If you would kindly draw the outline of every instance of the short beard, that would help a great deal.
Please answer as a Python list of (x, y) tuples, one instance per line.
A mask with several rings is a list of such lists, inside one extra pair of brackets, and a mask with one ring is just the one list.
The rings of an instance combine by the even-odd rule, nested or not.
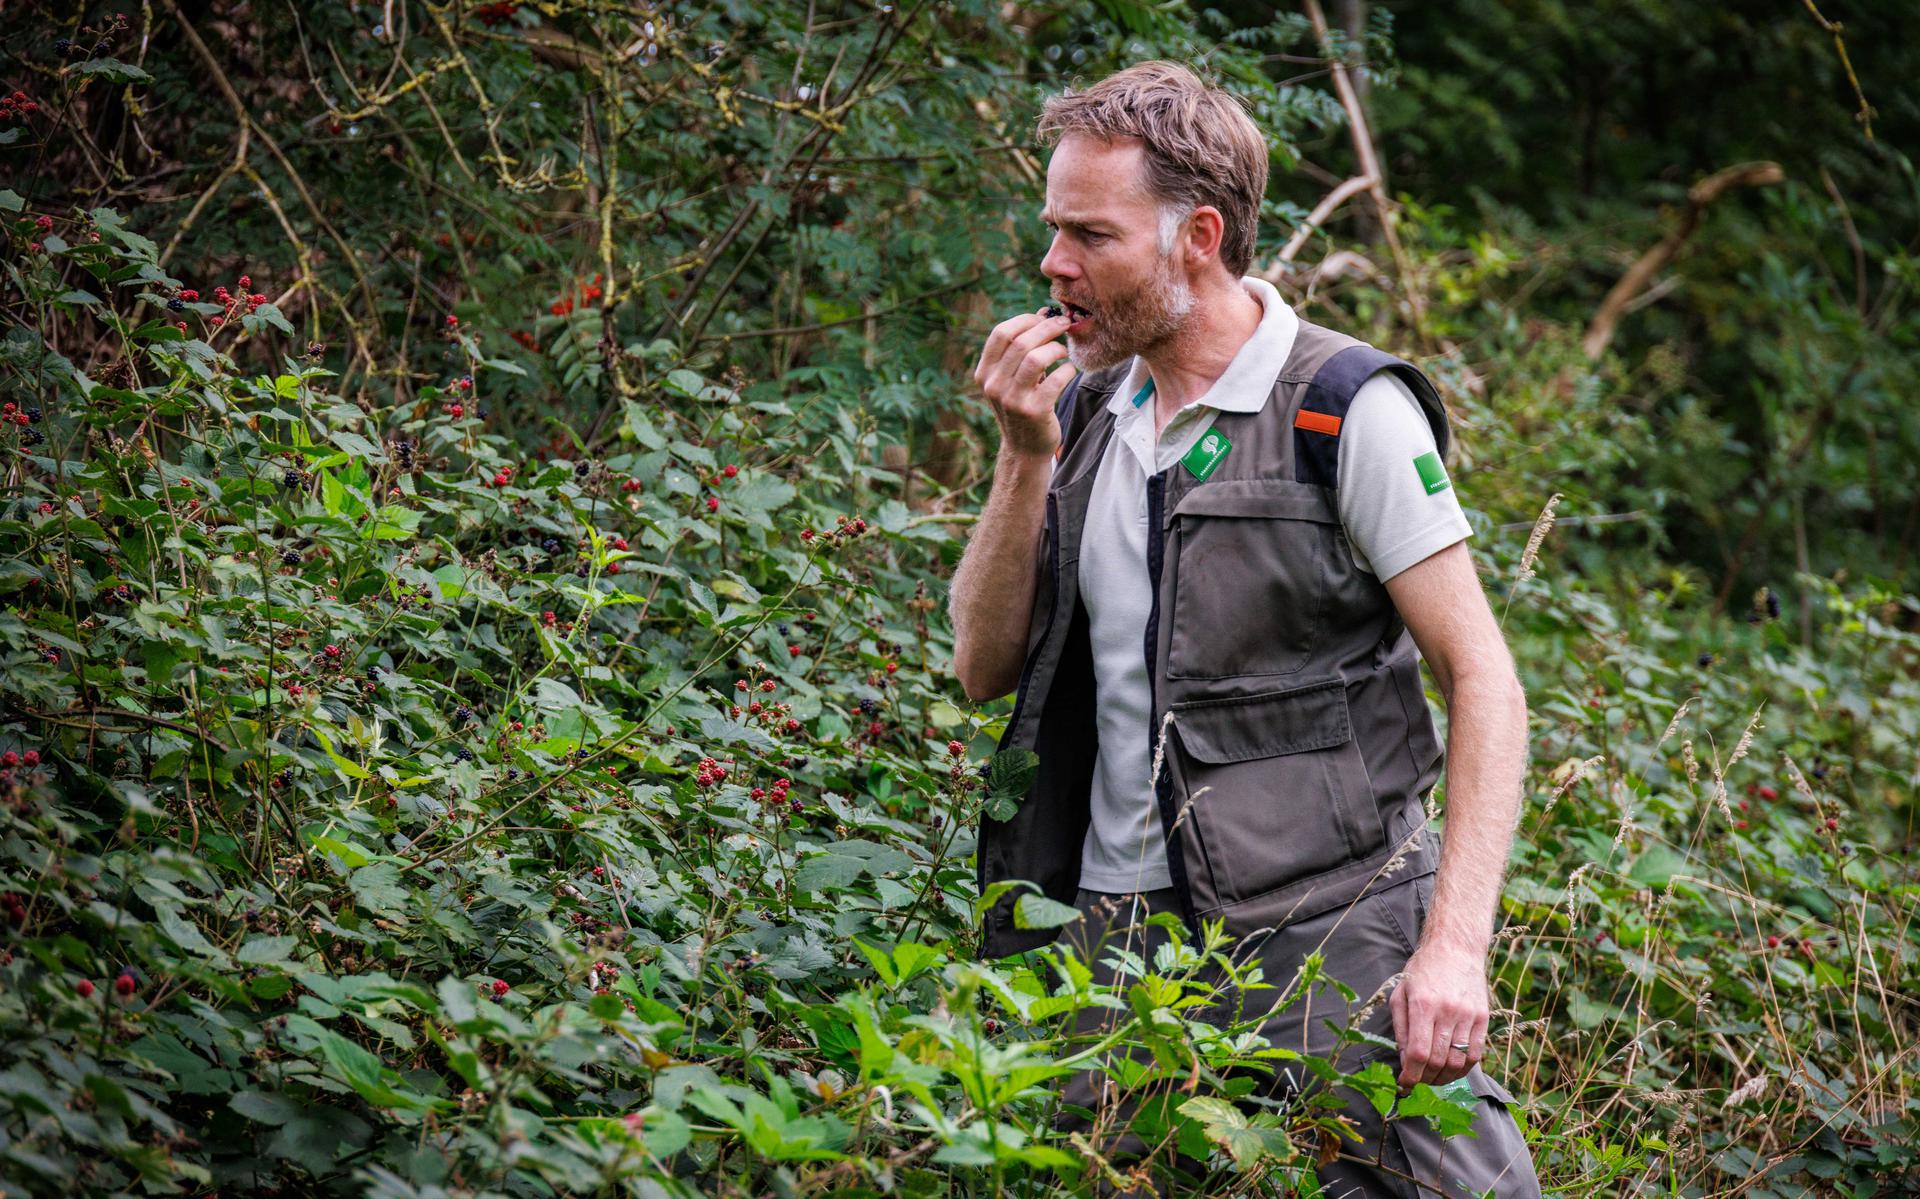
[(1183, 328), (1196, 303), (1190, 286), (1173, 268), (1171, 253), (1163, 253), (1157, 260), (1152, 274), (1141, 286), (1124, 295), (1107, 296), (1095, 317), (1096, 333), (1090, 338), (1068, 335), (1068, 360), (1081, 372), (1108, 368), (1149, 352), (1167, 343)]

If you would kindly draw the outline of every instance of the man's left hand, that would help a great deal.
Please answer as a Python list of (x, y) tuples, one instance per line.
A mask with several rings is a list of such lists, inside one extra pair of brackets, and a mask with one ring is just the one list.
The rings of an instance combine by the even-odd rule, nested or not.
[[(1439, 1086), (1464, 1076), (1483, 1057), (1490, 1010), (1485, 955), (1469, 953), (1434, 944), (1422, 946), (1408, 961), (1404, 976), (1389, 998), (1394, 1034), (1402, 1058), (1398, 1082), (1405, 1089), (1421, 1082)], [(1456, 1044), (1468, 1046), (1464, 1051), (1453, 1048)]]

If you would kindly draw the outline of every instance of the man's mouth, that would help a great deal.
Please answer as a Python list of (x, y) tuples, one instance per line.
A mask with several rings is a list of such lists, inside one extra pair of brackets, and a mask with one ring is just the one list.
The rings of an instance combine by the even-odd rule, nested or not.
[(1060, 301), (1073, 319), (1065, 331), (1069, 333), (1083, 332), (1091, 322), (1093, 315), (1088, 309), (1064, 301)]

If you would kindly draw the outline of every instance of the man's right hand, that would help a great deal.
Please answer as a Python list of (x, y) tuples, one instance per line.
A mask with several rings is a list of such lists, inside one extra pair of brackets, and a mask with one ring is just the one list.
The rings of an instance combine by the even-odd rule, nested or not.
[(1035, 458), (1051, 458), (1061, 441), (1061, 430), (1054, 410), (1060, 395), (1078, 371), (1070, 365), (1048, 373), (1048, 368), (1068, 354), (1066, 346), (1057, 340), (1071, 322), (1070, 316), (1047, 317), (1040, 313), (1018, 315), (997, 325), (989, 335), (973, 375), (991, 405), (1001, 429), (1004, 450)]

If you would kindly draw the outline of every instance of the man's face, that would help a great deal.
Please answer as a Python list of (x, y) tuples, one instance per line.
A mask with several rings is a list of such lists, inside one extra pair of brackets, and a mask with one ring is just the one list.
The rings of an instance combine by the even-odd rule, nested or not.
[(1080, 370), (1097, 370), (1120, 363), (1165, 343), (1177, 332), (1193, 308), (1193, 294), (1184, 269), (1177, 261), (1179, 238), (1171, 254), (1159, 251), (1159, 206), (1141, 187), (1144, 149), (1138, 139), (1120, 139), (1111, 144), (1084, 135), (1068, 134), (1059, 142), (1049, 163), (1044, 218), (1055, 235), (1040, 268), (1050, 278), (1055, 301), (1069, 305), (1076, 322), (1067, 329), (1068, 359)]

